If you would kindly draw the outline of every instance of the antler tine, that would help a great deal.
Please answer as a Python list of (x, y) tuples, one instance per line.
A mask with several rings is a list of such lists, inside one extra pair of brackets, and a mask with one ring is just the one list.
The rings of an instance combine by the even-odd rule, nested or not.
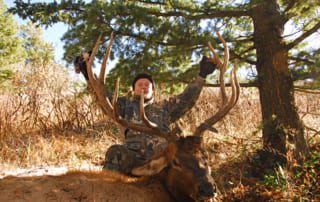
[(112, 102), (113, 108), (113, 115), (116, 121), (120, 119), (120, 117), (117, 111), (118, 111), (117, 104), (118, 96), (119, 88), (119, 84), (120, 78), (117, 78), (116, 82), (115, 89)]
[(166, 133), (161, 131), (157, 125), (149, 120), (146, 116), (144, 110), (144, 96), (142, 92), (140, 103), (140, 112), (141, 118), (145, 124), (141, 124), (130, 122), (122, 118), (118, 113), (118, 103), (117, 105), (119, 86), (119, 79), (117, 79), (115, 89), (114, 96), (112, 100), (112, 105), (106, 94), (105, 96), (104, 84), (106, 64), (109, 56), (112, 44), (113, 36), (111, 33), (110, 41), (105, 54), (99, 77), (99, 79), (94, 78), (92, 68), (93, 61), (98, 49), (99, 45), (102, 35), (99, 36), (93, 50), (89, 60), (86, 61), (89, 78), (89, 82), (93, 89), (93, 91), (97, 97), (98, 102), (101, 108), (105, 114), (114, 118), (116, 122), (123, 126), (127, 128), (145, 133), (157, 135), (165, 138), (170, 141), (170, 136)]
[(201, 125), (196, 128), (195, 134), (198, 135), (202, 135), (203, 133), (208, 127), (213, 125), (220, 120), (225, 116), (226, 116), (228, 112), (232, 109), (238, 100), (240, 93), (240, 86), (237, 79), (236, 74), (236, 69), (235, 67), (231, 73), (230, 73), (232, 92), (231, 98), (229, 99), (228, 103), (222, 106), (218, 112), (211, 117), (204, 121)]
[(110, 53), (110, 51), (112, 46), (113, 40), (113, 31), (110, 36), (110, 41), (107, 48), (104, 56), (103, 61), (100, 72), (99, 79), (101, 83), (104, 83), (105, 81), (105, 77), (106, 67)]
[(143, 97), (143, 93), (142, 93), (140, 101), (140, 114), (144, 114), (140, 117), (146, 125), (141, 124), (132, 122), (130, 122), (122, 118), (121, 117), (118, 113), (117, 106), (118, 93), (119, 85), (119, 79), (117, 79), (116, 83), (116, 87), (113, 99), (113, 113), (115, 121), (124, 127), (137, 131), (145, 133), (157, 135), (163, 137), (168, 140), (170, 140), (170, 138), (167, 133), (161, 131), (156, 124), (148, 120), (144, 112), (144, 104), (143, 106), (144, 101)]
[(234, 65), (234, 71), (233, 75), (235, 84), (236, 90), (237, 93), (236, 98), (232, 107), (236, 104), (239, 98), (240, 94), (240, 85), (237, 78), (236, 73), (236, 68), (237, 68), (235, 64)]
[(215, 30), (215, 31), (218, 36), (218, 37), (223, 44), (224, 48), (224, 62), (222, 63), (220, 58), (217, 53), (209, 41), (208, 43), (209, 49), (210, 49), (214, 56), (214, 61), (211, 57), (212, 62), (217, 63), (218, 66), (220, 70), (220, 75), (219, 77), (220, 85), (222, 100), (222, 106), (227, 101), (227, 97), (225, 87), (224, 78), (224, 74), (226, 70), (226, 68), (228, 64), (229, 56), (229, 50), (225, 41), (222, 36), (221, 36), (217, 30)]
[(226, 70), (227, 65), (228, 67), (229, 57), (229, 50), (227, 45), (224, 39), (216, 29), (215, 31), (218, 36), (219, 40), (223, 43), (224, 49), (224, 57), (223, 70), (224, 70), (223, 72), (227, 71)]
[(232, 94), (230, 99), (228, 103), (225, 108), (226, 112), (224, 116), (229, 112), (236, 103), (238, 99), (240, 93), (239, 89), (241, 89), (236, 87), (239, 85), (239, 84), (237, 80), (236, 73), (236, 68), (234, 68), (232, 72), (230, 74), (231, 84), (232, 90)]
[(87, 69), (89, 80), (90, 83), (93, 84), (95, 83), (95, 79), (93, 75), (93, 72), (92, 67), (95, 56), (99, 47), (100, 41), (102, 37), (102, 34), (100, 34), (97, 40), (90, 56), (89, 60), (86, 60)]
[(211, 51), (212, 52), (214, 56), (214, 60), (210, 60), (213, 62), (217, 62), (218, 64), (218, 66), (220, 69), (223, 64), (222, 65), (221, 60), (219, 56), (213, 47), (210, 41), (208, 41), (208, 46)]
[[(96, 54), (99, 47), (100, 41), (102, 37), (102, 34), (100, 34), (96, 42), (92, 52), (90, 56), (89, 60), (86, 60), (87, 70), (89, 79), (89, 83), (91, 87), (92, 87), (94, 92), (97, 97), (98, 102), (100, 106), (106, 115), (110, 116), (113, 110), (113, 108), (110, 101), (106, 95), (105, 94), (104, 86), (104, 82), (100, 82), (100, 80), (95, 79), (93, 75), (92, 65), (93, 65), (94, 58)], [(110, 50), (111, 46), (109, 43), (109, 48)], [(108, 54), (106, 54), (107, 56), (108, 58)]]
[(144, 106), (144, 92), (141, 92), (140, 99), (140, 116), (144, 123), (149, 127), (153, 128), (157, 128), (158, 126), (158, 125), (150, 121), (147, 117), (145, 113)]

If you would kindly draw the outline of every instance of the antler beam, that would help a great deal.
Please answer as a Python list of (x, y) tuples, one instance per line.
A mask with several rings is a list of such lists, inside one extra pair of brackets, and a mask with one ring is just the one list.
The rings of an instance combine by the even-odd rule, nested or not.
[(212, 46), (210, 42), (208, 42), (208, 45), (210, 49), (214, 56), (215, 57), (210, 57), (211, 60), (215, 63), (216, 63), (220, 70), (219, 80), (220, 84), (221, 95), (222, 101), (222, 105), (220, 109), (212, 116), (206, 120), (202, 123), (196, 128), (195, 135), (202, 135), (204, 131), (211, 127), (213, 125), (224, 117), (225, 117), (228, 112), (234, 107), (238, 100), (240, 93), (240, 86), (236, 76), (236, 66), (234, 66), (234, 68), (230, 75), (231, 84), (232, 92), (231, 97), (228, 99), (225, 88), (224, 75), (225, 74), (229, 59), (229, 50), (225, 41), (218, 31), (216, 31), (216, 33), (223, 44), (224, 48), (224, 59), (223, 63), (213, 47)]
[(105, 75), (107, 63), (111, 49), (113, 38), (113, 32), (110, 37), (110, 41), (105, 53), (99, 76), (99, 78), (95, 78), (93, 75), (92, 67), (95, 56), (99, 47), (102, 35), (99, 36), (97, 40), (89, 60), (86, 60), (87, 69), (89, 80), (90, 86), (92, 87), (93, 91), (97, 98), (99, 104), (105, 114), (113, 119), (118, 123), (126, 128), (145, 133), (157, 135), (163, 137), (167, 139), (170, 138), (168, 134), (164, 132), (162, 132), (158, 125), (150, 121), (147, 117), (144, 110), (144, 93), (141, 94), (140, 105), (140, 116), (144, 124), (134, 123), (126, 120), (121, 117), (118, 112), (118, 105), (117, 101), (118, 99), (119, 83), (119, 79), (117, 79), (116, 84), (115, 90), (112, 102), (112, 104), (107, 96), (106, 96), (104, 84), (105, 84)]
[(112, 114), (113, 108), (111, 103), (109, 99), (107, 98), (104, 87), (104, 82), (106, 67), (107, 61), (109, 57), (110, 51), (112, 45), (113, 37), (113, 33), (111, 33), (109, 45), (108, 45), (103, 61), (99, 76), (99, 80), (94, 77), (92, 67), (95, 56), (99, 47), (102, 34), (100, 34), (98, 38), (91, 54), (89, 60), (86, 60), (87, 70), (89, 79), (89, 83), (97, 97), (98, 102), (101, 108), (105, 114), (109, 116)]

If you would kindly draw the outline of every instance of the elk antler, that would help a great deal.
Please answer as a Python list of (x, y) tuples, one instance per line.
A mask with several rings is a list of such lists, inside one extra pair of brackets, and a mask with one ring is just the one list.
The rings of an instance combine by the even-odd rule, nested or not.
[(102, 35), (103, 34), (100, 34), (95, 45), (91, 54), (89, 60), (86, 60), (87, 70), (89, 79), (89, 83), (92, 88), (94, 93), (97, 97), (97, 100), (99, 105), (104, 113), (109, 116), (112, 114), (113, 108), (110, 101), (109, 100), (106, 95), (104, 87), (105, 74), (106, 66), (112, 44), (113, 38), (113, 33), (111, 33), (110, 37), (110, 41), (105, 54), (104, 57), (99, 76), (99, 80), (94, 77), (92, 67), (95, 55), (96, 55)]
[(117, 79), (116, 84), (115, 91), (113, 99), (113, 113), (115, 121), (121, 125), (127, 128), (141, 132), (150, 134), (154, 134), (165, 138), (168, 138), (168, 134), (161, 131), (157, 125), (149, 120), (148, 119), (145, 114), (144, 107), (144, 95), (145, 94), (141, 93), (140, 98), (140, 116), (142, 120), (145, 124), (146, 125), (132, 122), (130, 122), (122, 118), (121, 117), (118, 113), (117, 106), (119, 105), (117, 104), (119, 85), (119, 79)]
[(234, 68), (230, 75), (231, 84), (232, 92), (231, 96), (228, 101), (225, 89), (224, 76), (228, 63), (229, 57), (229, 51), (226, 43), (222, 36), (218, 33), (220, 32), (215, 31), (223, 44), (224, 48), (224, 62), (222, 63), (218, 55), (215, 50), (212, 46), (210, 42), (208, 42), (208, 45), (214, 56), (214, 58), (210, 57), (211, 60), (217, 64), (220, 70), (219, 80), (220, 82), (220, 86), (222, 101), (222, 105), (220, 109), (211, 117), (206, 120), (197, 127), (195, 133), (197, 135), (202, 135), (204, 131), (213, 125), (224, 117), (234, 106), (237, 102), (240, 94), (240, 86), (237, 80), (236, 73), (236, 67), (234, 64)]
[(212, 52), (214, 56), (214, 58), (210, 57), (211, 60), (215, 63), (217, 63), (220, 70), (219, 81), (220, 79), (220, 86), (222, 97), (222, 103), (226, 102), (227, 97), (226, 94), (224, 83), (224, 76), (226, 69), (227, 65), (228, 67), (229, 55), (229, 50), (225, 41), (218, 31), (215, 31), (218, 36), (218, 37), (223, 44), (224, 48), (224, 59), (223, 63), (222, 63), (220, 58), (211, 44), (209, 40), (208, 44), (209, 48)]
[(92, 87), (93, 91), (97, 98), (99, 105), (103, 111), (106, 115), (112, 118), (118, 123), (126, 128), (145, 133), (157, 135), (163, 137), (167, 139), (170, 138), (168, 134), (161, 131), (159, 127), (148, 119), (145, 114), (144, 107), (144, 93), (141, 94), (140, 103), (140, 116), (144, 124), (130, 122), (122, 118), (118, 113), (118, 103), (117, 103), (119, 87), (119, 79), (117, 79), (112, 104), (109, 99), (106, 95), (104, 88), (106, 67), (107, 62), (110, 52), (112, 44), (113, 36), (113, 32), (110, 37), (110, 41), (105, 54), (98, 79), (94, 78), (92, 68), (93, 61), (98, 49), (101, 38), (101, 34), (99, 37), (95, 45), (89, 60), (86, 60), (88, 74), (90, 86)]

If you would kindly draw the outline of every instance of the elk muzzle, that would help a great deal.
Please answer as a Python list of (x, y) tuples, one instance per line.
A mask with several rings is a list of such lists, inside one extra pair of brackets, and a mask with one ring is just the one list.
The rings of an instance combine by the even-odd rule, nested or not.
[(215, 196), (216, 192), (216, 188), (214, 184), (210, 182), (204, 181), (205, 182), (201, 182), (198, 187), (198, 191), (199, 195), (197, 198), (198, 200), (203, 201), (207, 201), (211, 199)]

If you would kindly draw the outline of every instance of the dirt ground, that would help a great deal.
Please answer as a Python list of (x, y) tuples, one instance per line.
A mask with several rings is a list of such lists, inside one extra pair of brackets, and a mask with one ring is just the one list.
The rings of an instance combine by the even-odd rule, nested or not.
[(101, 201), (124, 202), (130, 201), (135, 202), (161, 202), (172, 201), (168, 193), (158, 181), (142, 181), (136, 178), (131, 178), (120, 175), (119, 174), (105, 171), (76, 171), (69, 173), (56, 176), (50, 175), (36, 176), (20, 177), (8, 176), (0, 180), (0, 201), (13, 201), (17, 202), (21, 201), (25, 202), (46, 201), (73, 201), (90, 202), (94, 201), (99, 202)]
[[(13, 201), (170, 201), (170, 197), (166, 191), (158, 182), (152, 181), (148, 183), (121, 177), (111, 178), (105, 174), (98, 174), (95, 170), (101, 170), (105, 152), (110, 145), (122, 142), (116, 137), (119, 132), (112, 124), (100, 126), (88, 127), (79, 132), (69, 132), (63, 129), (56, 132), (46, 133), (39, 129), (40, 134), (30, 133), (20, 134), (15, 130), (0, 138), (0, 202)], [(207, 150), (212, 158), (211, 166), (213, 171), (213, 176), (219, 188), (220, 201), (291, 201), (287, 198), (299, 201), (317, 201), (320, 195), (314, 196), (318, 191), (319, 184), (309, 186), (308, 182), (316, 182), (312, 174), (320, 173), (315, 169), (317, 164), (311, 164), (304, 172), (304, 181), (297, 185), (287, 173), (282, 174), (276, 171), (277, 177), (284, 177), (282, 183), (276, 184), (275, 188), (264, 186), (268, 183), (278, 183), (278, 178), (270, 179), (266, 182), (256, 178), (252, 175), (249, 162), (257, 160), (251, 156), (262, 147), (259, 100), (257, 91), (242, 90), (242, 95), (237, 106), (220, 122), (215, 126), (219, 133), (209, 133), (204, 137), (208, 146)], [(319, 143), (319, 95), (302, 95), (297, 96), (297, 104), (301, 118), (306, 126), (306, 138), (313, 144)], [(184, 135), (191, 135), (194, 127), (213, 112), (217, 107), (218, 101), (208, 96), (211, 90), (206, 92), (201, 100), (183, 120), (179, 120), (178, 125), (184, 129)], [(65, 174), (69, 169), (84, 170), (78, 166), (85, 164), (92, 166), (88, 170), (94, 170), (93, 174), (84, 171), (71, 174)], [(9, 129), (21, 128), (21, 120), (12, 118), (16, 122), (8, 121)], [(262, 169), (254, 167), (257, 173)], [(208, 104), (207, 100), (214, 100)], [(11, 165), (6, 167), (4, 163)], [(320, 148), (316, 150), (319, 154)], [(64, 131), (60, 135), (59, 131)]]

